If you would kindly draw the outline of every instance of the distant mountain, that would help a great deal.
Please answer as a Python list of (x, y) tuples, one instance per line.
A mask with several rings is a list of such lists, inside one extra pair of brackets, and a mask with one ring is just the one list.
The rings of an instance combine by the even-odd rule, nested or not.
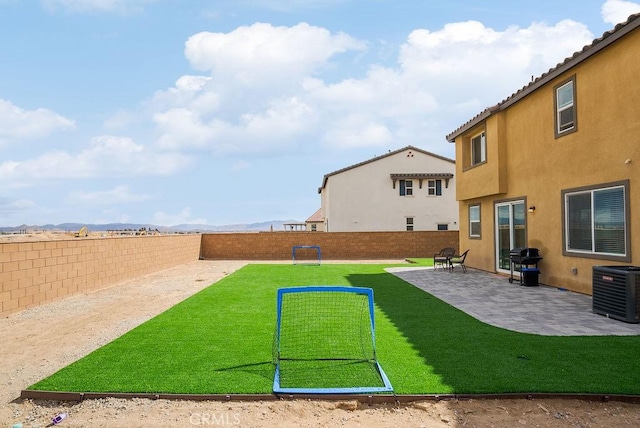
[(243, 224), (234, 224), (217, 226), (202, 224), (184, 224), (176, 225), (166, 229), (172, 231), (178, 231), (201, 232), (212, 231), (223, 232), (234, 231), (238, 232), (245, 231), (264, 231), (271, 230), (272, 226), (274, 231), (284, 230), (283, 225), (287, 223), (300, 223), (296, 220), (276, 220), (274, 221), (270, 221), (257, 223)]
[(15, 227), (0, 227), (0, 233), (16, 233), (22, 231), (77, 231), (85, 226), (91, 231), (130, 230), (139, 230), (143, 228), (153, 230), (158, 230), (162, 232), (240, 232), (267, 231), (272, 229), (275, 231), (280, 231), (284, 230), (283, 225), (287, 223), (300, 223), (296, 220), (276, 220), (263, 222), (246, 224), (215, 225), (199, 224), (182, 224), (169, 227), (147, 224), (125, 223), (93, 224), (71, 223), (36, 225), (23, 225)]

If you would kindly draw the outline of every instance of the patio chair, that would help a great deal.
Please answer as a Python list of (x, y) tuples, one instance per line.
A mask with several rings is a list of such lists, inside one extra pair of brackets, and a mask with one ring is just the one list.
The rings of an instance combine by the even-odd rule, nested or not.
[(450, 258), (455, 255), (455, 248), (447, 247), (442, 249), (439, 253), (435, 254), (433, 258), (434, 260), (434, 270), (439, 266), (443, 269), (450, 269)]
[(455, 266), (460, 266), (465, 274), (466, 272), (465, 260), (469, 250), (466, 250), (465, 252), (460, 255), (453, 255), (449, 260), (449, 267), (452, 271), (453, 270)]

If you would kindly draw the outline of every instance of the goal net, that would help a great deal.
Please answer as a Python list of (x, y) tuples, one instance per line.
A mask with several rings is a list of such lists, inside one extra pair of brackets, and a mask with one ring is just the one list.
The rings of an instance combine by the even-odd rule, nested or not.
[(376, 359), (373, 290), (369, 288), (326, 286), (279, 288), (277, 295), (277, 319), (273, 351), (274, 364), (276, 368), (273, 389), (275, 393), (299, 393), (324, 394), (389, 392), (393, 390), (389, 381)]

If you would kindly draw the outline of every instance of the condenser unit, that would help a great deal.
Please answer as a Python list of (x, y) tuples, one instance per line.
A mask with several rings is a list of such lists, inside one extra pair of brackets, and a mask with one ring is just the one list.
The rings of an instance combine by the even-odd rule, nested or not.
[(594, 266), (592, 283), (593, 289), (592, 295), (593, 303), (593, 312), (605, 316), (627, 322), (634, 323), (640, 323), (640, 267), (634, 266)]

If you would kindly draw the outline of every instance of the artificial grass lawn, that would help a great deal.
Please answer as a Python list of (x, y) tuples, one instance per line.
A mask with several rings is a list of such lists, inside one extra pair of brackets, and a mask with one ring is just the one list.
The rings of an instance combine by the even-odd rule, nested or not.
[(433, 258), (410, 258), (406, 259), (407, 262), (412, 263), (412, 267), (427, 266), (433, 266)]
[(53, 391), (222, 394), (271, 393), (274, 371), (271, 352), (275, 322), (276, 290), (281, 287), (308, 285), (347, 285), (373, 288), (376, 306), (376, 339), (378, 359), (398, 394), (504, 393), (517, 392), (640, 394), (640, 336), (575, 337), (540, 336), (513, 332), (487, 325), (384, 271), (382, 265), (324, 265), (320, 266), (268, 265), (248, 265), (51, 376), (33, 385), (29, 389)]

